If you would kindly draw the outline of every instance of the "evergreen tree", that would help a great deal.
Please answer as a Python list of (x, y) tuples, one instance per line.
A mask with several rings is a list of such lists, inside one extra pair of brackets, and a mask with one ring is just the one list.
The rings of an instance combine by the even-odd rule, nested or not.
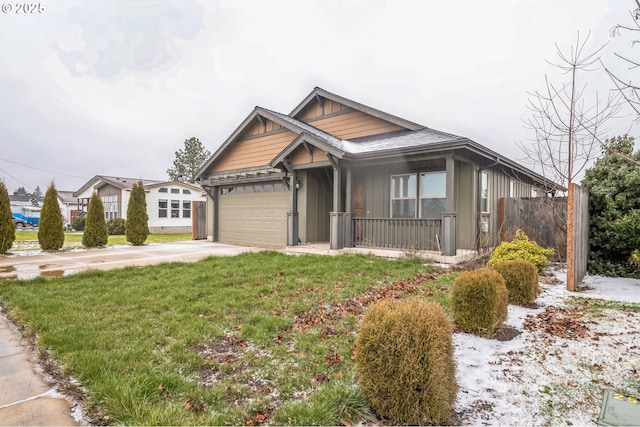
[(148, 214), (147, 212), (145, 191), (141, 180), (133, 186), (127, 209), (127, 216), (125, 230), (126, 236), (126, 240), (134, 245), (142, 245), (146, 240), (149, 233), (148, 224)]
[(108, 230), (105, 218), (104, 210), (104, 206), (101, 199), (95, 191), (94, 191), (90, 200), (87, 213), (85, 227), (82, 240), (83, 245), (88, 248), (101, 247), (107, 246), (108, 238)]
[(64, 241), (63, 216), (58, 201), (58, 194), (54, 184), (51, 183), (46, 192), (42, 208), (40, 214), (40, 218), (38, 226), (38, 239), (42, 250), (57, 250), (62, 248)]
[(16, 195), (23, 196), (27, 194), (25, 187), (21, 186), (14, 190), (14, 195)]
[(640, 151), (634, 151), (634, 138), (626, 135), (608, 139), (604, 145), (603, 155), (586, 173), (582, 185), (589, 190), (590, 237), (589, 272), (593, 274), (619, 275), (629, 277), (640, 277), (640, 270), (629, 262), (633, 251), (640, 248)]
[(11, 211), (10, 202), (8, 191), (3, 181), (0, 181), (0, 254), (5, 254), (12, 246), (15, 239), (15, 226), (13, 222), (13, 216)]
[(173, 163), (173, 167), (167, 170), (170, 179), (173, 181), (183, 180), (195, 184), (197, 172), (212, 154), (204, 148), (204, 146), (198, 138), (193, 137), (184, 141), (184, 150), (179, 150), (174, 153), (176, 157)]

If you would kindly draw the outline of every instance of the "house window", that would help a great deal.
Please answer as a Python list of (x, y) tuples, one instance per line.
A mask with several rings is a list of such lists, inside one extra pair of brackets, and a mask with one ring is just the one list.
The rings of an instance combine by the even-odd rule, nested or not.
[(391, 218), (415, 218), (417, 189), (417, 179), (415, 174), (408, 174), (406, 175), (399, 175), (391, 176)]
[(167, 218), (167, 213), (168, 201), (165, 199), (160, 199), (158, 203), (158, 217), (161, 218)]
[(165, 187), (161, 187), (159, 190), (160, 193), (167, 193), (168, 191), (169, 190)]
[(446, 172), (433, 172), (429, 173), (420, 173), (420, 217), (430, 219), (441, 219), (442, 215), (446, 208)]
[(178, 194), (180, 193), (180, 189), (176, 188), (171, 188), (171, 193), (174, 194)]
[(179, 218), (180, 210), (180, 201), (178, 200), (171, 200), (171, 218)]
[(538, 190), (536, 188), (532, 187), (531, 190), (531, 197), (538, 197)]
[(106, 219), (118, 218), (118, 197), (114, 195), (112, 196), (102, 196), (101, 199), (103, 203), (103, 206), (105, 218)]
[(273, 192), (273, 184), (267, 183), (269, 184), (264, 184), (264, 192)]
[(191, 191), (188, 189), (183, 189), (182, 192), (182, 194), (191, 194)]
[(273, 184), (274, 190), (274, 192), (282, 192), (284, 187), (282, 183), (278, 182)]
[(481, 172), (481, 190), (480, 198), (481, 203), (480, 204), (481, 212), (485, 213), (489, 213), (489, 174), (485, 172)]
[(183, 208), (183, 218), (190, 218), (191, 216), (191, 201), (184, 201), (182, 202)]

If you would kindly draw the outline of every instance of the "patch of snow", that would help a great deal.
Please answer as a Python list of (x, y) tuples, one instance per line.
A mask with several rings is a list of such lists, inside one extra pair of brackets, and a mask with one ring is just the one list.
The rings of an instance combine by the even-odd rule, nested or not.
[(503, 342), (463, 333), (454, 333), (455, 355), (457, 363), (457, 378), (460, 389), (454, 409), (462, 425), (482, 426), (487, 425), (596, 425), (604, 391), (608, 389), (637, 396), (640, 377), (640, 312), (627, 310), (603, 309), (592, 312), (587, 309), (579, 313), (581, 322), (586, 325), (587, 331), (583, 337), (565, 338), (547, 333), (544, 329), (529, 331), (524, 329), (525, 317), (539, 315), (548, 307), (565, 307), (571, 299), (586, 297), (640, 304), (640, 280), (630, 279), (588, 276), (584, 281), (579, 292), (571, 292), (566, 289), (566, 271), (555, 270), (553, 284), (540, 283), (541, 293), (536, 301), (537, 308), (509, 306), (507, 324), (520, 330), (521, 334), (510, 341)]

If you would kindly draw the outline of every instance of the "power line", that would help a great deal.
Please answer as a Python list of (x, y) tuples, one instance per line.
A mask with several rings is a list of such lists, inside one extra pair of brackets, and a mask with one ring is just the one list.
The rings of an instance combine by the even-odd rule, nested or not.
[[(27, 165), (21, 163), (6, 159), (0, 157), (0, 160), (27, 168), (43, 172), (51, 173), (51, 174), (64, 176), (81, 179), (86, 180), (90, 178), (73, 175), (63, 173), (44, 169), (39, 168)], [(6, 173), (14, 179), (20, 182), (22, 182), (21, 181), (7, 173), (5, 170), (2, 171)], [(24, 182), (23, 185), (25, 185)]]

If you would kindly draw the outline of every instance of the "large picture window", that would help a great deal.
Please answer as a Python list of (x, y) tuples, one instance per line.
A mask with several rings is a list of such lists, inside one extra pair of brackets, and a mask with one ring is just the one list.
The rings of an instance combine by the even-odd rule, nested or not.
[(416, 174), (407, 174), (405, 175), (396, 175), (391, 177), (391, 218), (415, 218), (416, 214), (417, 180)]
[(420, 173), (420, 217), (428, 219), (442, 219), (442, 214), (446, 208), (446, 172), (432, 172), (428, 173)]

